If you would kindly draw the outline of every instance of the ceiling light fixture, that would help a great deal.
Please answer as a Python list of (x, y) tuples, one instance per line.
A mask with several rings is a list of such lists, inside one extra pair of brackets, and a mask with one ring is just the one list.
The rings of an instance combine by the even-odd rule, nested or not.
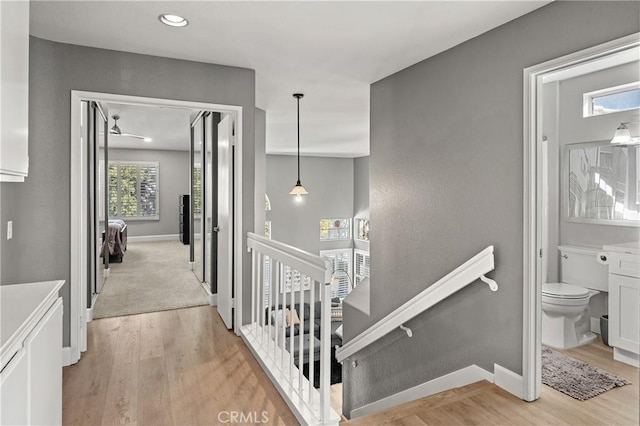
[(298, 171), (296, 184), (290, 192), (289, 195), (294, 195), (297, 202), (302, 202), (302, 195), (307, 195), (308, 191), (302, 186), (300, 179), (300, 130), (299, 107), (299, 101), (304, 95), (300, 93), (297, 93), (292, 96), (297, 99), (297, 171)]
[(183, 17), (178, 15), (172, 14), (162, 14), (157, 17), (163, 24), (174, 27), (183, 27), (188, 25), (188, 20)]
[(632, 121), (628, 122), (623, 122), (618, 126), (610, 143), (613, 144), (632, 144), (638, 142), (638, 138), (633, 138), (629, 129), (628, 124), (633, 123), (639, 123), (636, 121)]

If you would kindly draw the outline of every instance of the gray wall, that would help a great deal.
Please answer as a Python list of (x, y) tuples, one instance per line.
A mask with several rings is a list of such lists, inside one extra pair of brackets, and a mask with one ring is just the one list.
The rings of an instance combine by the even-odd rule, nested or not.
[(109, 161), (116, 161), (121, 160), (158, 162), (160, 171), (159, 182), (160, 191), (159, 196), (160, 203), (159, 210), (160, 220), (142, 221), (127, 220), (128, 236), (144, 236), (178, 234), (178, 195), (189, 193), (189, 152), (183, 151), (132, 149), (109, 149)]
[(259, 235), (264, 235), (264, 226), (266, 218), (266, 213), (264, 208), (265, 204), (266, 182), (266, 111), (256, 108), (255, 111), (255, 174), (254, 185), (255, 207), (255, 223), (254, 228)]
[[(359, 365), (344, 364), (343, 411), (348, 417), (353, 409), (473, 364), (492, 372), (494, 362), (516, 373), (522, 374), (523, 178), (523, 68), (639, 31), (640, 2), (555, 2), (371, 85), (371, 194), (372, 247), (371, 325), (486, 247), (495, 245), (496, 270), (488, 275), (496, 279), (501, 288), (494, 294), (482, 283), (474, 283), (407, 324), (414, 330), (412, 339), (397, 330), (355, 356)], [(345, 330), (363, 326), (349, 323), (354, 313), (345, 308)]]
[[(61, 292), (64, 299), (64, 345), (69, 346), (70, 225), (70, 90), (79, 90), (243, 106), (243, 177), (245, 184), (243, 191), (243, 234), (254, 229), (254, 137), (255, 74), (253, 70), (56, 43), (32, 37), (30, 41), (29, 141), (30, 173), (24, 184), (2, 183), (2, 218), (14, 220), (14, 238), (10, 241), (2, 240), (2, 283), (27, 282), (55, 279), (65, 279), (66, 283)], [(244, 300), (249, 302), (250, 286), (250, 258), (244, 249)], [(249, 304), (243, 311), (249, 316)]]
[(319, 241), (319, 221), (323, 218), (353, 218), (354, 192), (353, 179), (354, 175), (353, 158), (301, 157), (301, 182), (310, 194), (304, 197), (302, 203), (297, 203), (289, 193), (296, 182), (297, 169), (296, 156), (267, 155), (266, 169), (267, 173), (267, 194), (270, 198), (272, 210), (267, 213), (267, 219), (272, 221), (272, 238), (315, 254), (320, 250), (352, 247), (352, 240), (324, 242)]
[[(369, 192), (370, 187), (369, 170), (370, 163), (369, 156), (356, 158), (354, 160), (354, 205), (353, 209), (354, 213), (354, 217), (369, 219), (370, 217)], [(369, 242), (366, 242), (354, 239), (354, 247), (362, 250), (369, 251)]]

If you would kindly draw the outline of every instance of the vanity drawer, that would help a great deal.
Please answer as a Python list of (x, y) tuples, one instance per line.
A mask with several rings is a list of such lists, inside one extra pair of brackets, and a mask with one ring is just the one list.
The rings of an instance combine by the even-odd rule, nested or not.
[(609, 253), (609, 273), (631, 277), (640, 278), (640, 260), (638, 256), (634, 254), (624, 253)]

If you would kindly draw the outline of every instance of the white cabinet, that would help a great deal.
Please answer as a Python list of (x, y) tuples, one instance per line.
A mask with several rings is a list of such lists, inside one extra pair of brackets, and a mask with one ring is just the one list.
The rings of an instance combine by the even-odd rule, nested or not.
[(0, 382), (0, 425), (20, 424), (41, 425), (62, 424), (62, 331), (63, 309), (62, 300), (57, 294), (64, 281), (0, 286), (1, 321)]
[(0, 424), (5, 425), (24, 425), (28, 424), (28, 405), (27, 390), (28, 368), (27, 363), (26, 350), (20, 349), (5, 367), (0, 374)]
[(614, 347), (614, 359), (636, 366), (640, 366), (640, 257), (637, 251), (633, 249), (633, 245), (628, 245), (618, 246), (605, 246), (607, 261), (609, 269), (609, 344)]
[(29, 61), (29, 1), (0, 1), (0, 181), (23, 181), (28, 173), (28, 125)]

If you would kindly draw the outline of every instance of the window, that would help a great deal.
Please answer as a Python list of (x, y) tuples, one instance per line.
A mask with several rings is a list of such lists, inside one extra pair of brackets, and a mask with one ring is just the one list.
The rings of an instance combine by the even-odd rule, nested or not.
[[(114, 161), (109, 163), (108, 181), (109, 217), (114, 218), (130, 219), (159, 220), (159, 162), (136, 162)], [(102, 165), (100, 173), (104, 173)]]
[(357, 286), (360, 282), (366, 278), (370, 277), (370, 254), (366, 251), (355, 249), (354, 252), (354, 286)]
[(355, 220), (356, 224), (356, 229), (357, 235), (355, 238), (359, 240), (365, 241), (369, 241), (369, 220), (367, 219), (356, 218)]
[(200, 164), (194, 164), (193, 173), (193, 212), (195, 217), (200, 217), (202, 208), (202, 168)]
[(584, 109), (583, 116), (586, 117), (606, 114), (634, 109), (640, 109), (640, 81), (586, 93), (583, 96)]
[(334, 250), (321, 250), (319, 256), (330, 262), (329, 271), (331, 274), (331, 297), (333, 298), (337, 297), (341, 299), (347, 296), (353, 287), (351, 275), (352, 251), (351, 249), (338, 249)]
[(351, 219), (320, 219), (320, 241), (339, 240), (347, 240), (351, 239)]

